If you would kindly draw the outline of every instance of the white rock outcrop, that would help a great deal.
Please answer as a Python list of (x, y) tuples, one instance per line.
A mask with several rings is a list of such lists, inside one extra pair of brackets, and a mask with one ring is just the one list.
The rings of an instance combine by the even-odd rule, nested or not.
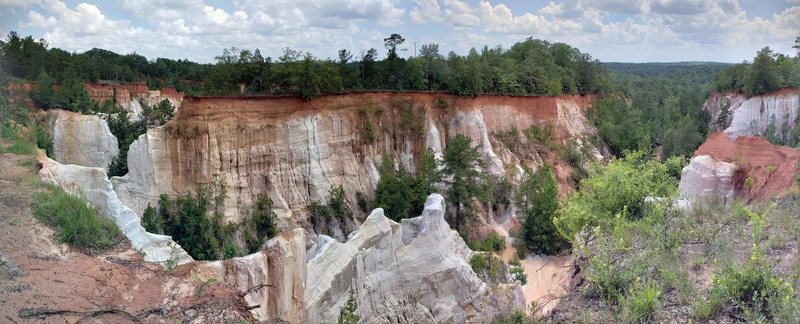
[(490, 286), (479, 279), (468, 263), (472, 253), (456, 232), (450, 229), (444, 219), (445, 206), (442, 196), (433, 193), (427, 200), (423, 214), (417, 218), (403, 220), (402, 224), (389, 220), (380, 209), (375, 209), (359, 228), (349, 236), (344, 244), (322, 236), (320, 242), (309, 252), (308, 273), (305, 294), (305, 305), (310, 323), (335, 323), (352, 289), (357, 300), (357, 312), (363, 323), (444, 323), (487, 322), (500, 312), (510, 312), (517, 308), (524, 309), (524, 298), (518, 284)]
[(83, 196), (91, 205), (99, 209), (102, 215), (112, 220), (129, 240), (133, 248), (143, 253), (145, 261), (156, 262), (166, 265), (167, 260), (173, 260), (177, 265), (192, 261), (191, 257), (177, 244), (168, 236), (149, 233), (142, 227), (139, 216), (121, 202), (118, 198), (110, 183), (104, 170), (99, 168), (62, 164), (45, 156), (43, 151), (40, 151), (39, 160), (40, 167), (39, 176), (45, 181), (56, 185), (69, 192)]
[(73, 164), (91, 167), (107, 168), (110, 163), (119, 152), (117, 139), (110, 131), (106, 121), (96, 115), (88, 115), (62, 110), (52, 110), (50, 114), (50, 131), (53, 141), (53, 159), (65, 164)]
[(244, 300), (251, 313), (256, 320), (263, 321), (298, 323), (306, 322), (305, 310), (303, 304), (303, 298), (306, 276), (306, 260), (305, 231), (301, 229), (295, 229), (289, 234), (277, 236), (269, 241), (265, 250), (246, 256), (222, 261), (198, 262), (192, 270), (192, 276), (203, 281), (213, 279), (218, 282), (228, 284), (236, 288)]
[(747, 98), (742, 93), (714, 94), (703, 106), (710, 112), (712, 126), (719, 127), (728, 127), (723, 130), (733, 139), (742, 136), (762, 136), (768, 125), (773, 124), (778, 132), (782, 131), (784, 126), (794, 128), (800, 108), (800, 92), (791, 90), (783, 90), (778, 92)]
[(700, 155), (692, 158), (687, 166), (683, 169), (679, 186), (679, 194), (680, 204), (685, 207), (694, 203), (703, 201), (716, 200), (726, 204), (733, 202), (736, 193), (732, 183), (732, 180), (736, 167), (734, 163), (716, 160), (708, 155)]

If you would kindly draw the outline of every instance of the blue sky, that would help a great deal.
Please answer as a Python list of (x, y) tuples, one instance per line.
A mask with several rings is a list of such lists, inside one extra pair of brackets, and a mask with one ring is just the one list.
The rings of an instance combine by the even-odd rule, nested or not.
[(603, 61), (635, 62), (700, 61), (740, 62), (751, 59), (759, 48), (767, 46), (780, 53), (795, 53), (791, 47), (800, 30), (800, 0), (570, 0), (566, 1), (438, 0), (237, 0), (233, 1), (179, 0), (64, 1), (59, 0), (0, 0), (0, 34), (4, 35), (13, 30), (47, 40), (51, 46), (79, 52), (98, 47), (121, 53), (137, 52), (150, 58), (165, 57), (210, 62), (227, 47), (260, 49), (264, 56), (279, 57), (285, 47), (310, 52), (320, 58), (335, 57), (338, 49), (347, 48), (356, 55), (372, 47), (385, 54), (382, 39), (395, 32), (407, 38), (405, 56), (413, 55), (414, 44), (439, 43), (442, 54), (452, 51), (465, 54), (471, 47), (500, 46), (507, 48), (518, 41), (531, 36), (554, 42), (566, 42)]

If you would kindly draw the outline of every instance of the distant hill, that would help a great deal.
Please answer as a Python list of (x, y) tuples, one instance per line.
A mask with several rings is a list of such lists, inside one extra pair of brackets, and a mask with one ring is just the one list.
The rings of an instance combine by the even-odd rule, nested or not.
[(675, 80), (688, 79), (692, 81), (701, 83), (712, 82), (721, 71), (733, 65), (729, 63), (711, 62), (705, 62), (691, 61), (693, 62), (643, 63), (602, 62), (601, 66), (614, 74), (633, 75), (645, 78), (666, 78)]

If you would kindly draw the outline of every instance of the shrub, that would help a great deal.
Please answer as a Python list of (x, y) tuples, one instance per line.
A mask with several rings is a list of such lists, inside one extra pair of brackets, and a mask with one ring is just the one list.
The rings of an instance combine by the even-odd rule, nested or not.
[(544, 126), (534, 125), (530, 126), (524, 133), (529, 141), (542, 145), (548, 146), (553, 139), (554, 135), (554, 127), (550, 124), (545, 124)]
[(611, 160), (606, 166), (599, 166), (591, 176), (582, 180), (580, 190), (571, 194), (553, 220), (562, 236), (570, 240), (574, 240), (576, 234), (587, 226), (609, 225), (619, 215), (628, 220), (634, 220), (644, 217), (651, 205), (645, 201), (645, 197), (657, 197), (670, 198), (676, 194), (678, 179), (673, 176), (673, 166), (681, 163), (674, 157), (662, 163), (648, 159), (643, 152), (629, 152), (624, 158)]
[(85, 199), (65, 192), (59, 188), (54, 187), (48, 192), (39, 192), (34, 195), (32, 205), (33, 214), (38, 220), (55, 228), (59, 241), (79, 248), (97, 250), (102, 250), (110, 247), (118, 241), (121, 232), (112, 221), (102, 217), (97, 209), (89, 206)]
[(744, 181), (744, 187), (749, 190), (753, 188), (755, 184), (755, 183), (754, 179), (752, 177), (748, 176)]
[(477, 251), (497, 252), (501, 251), (505, 249), (505, 241), (500, 235), (495, 232), (491, 232), (485, 240), (481, 241), (472, 241), (467, 244), (472, 250)]
[(251, 213), (252, 230), (256, 233), (254, 237), (250, 232), (250, 228), (245, 228), (245, 239), (250, 253), (254, 253), (258, 251), (265, 241), (275, 236), (277, 229), (274, 222), (277, 217), (272, 209), (273, 203), (271, 199), (265, 194), (260, 194), (253, 205)]
[(479, 276), (491, 282), (496, 283), (498, 279), (498, 275), (501, 271), (505, 271), (503, 268), (503, 261), (491, 254), (482, 252), (478, 252), (471, 257), (469, 263), (474, 272)]
[(362, 212), (367, 213), (370, 211), (369, 208), (369, 204), (367, 196), (361, 191), (357, 191), (359, 192), (356, 192), (356, 198), (357, 204)]
[(509, 264), (509, 271), (512, 279), (518, 281), (523, 285), (527, 284), (527, 275), (520, 261), (517, 257), (514, 257)]
[(353, 213), (345, 197), (345, 192), (341, 186), (334, 186), (329, 193), (329, 198), (326, 204), (324, 204), (317, 202), (312, 202), (307, 208), (311, 220), (314, 225), (317, 226), (328, 226), (329, 221), (338, 220), (340, 225), (342, 225), (349, 219), (353, 219)]
[[(172, 199), (164, 194), (160, 196), (156, 223), (163, 224), (163, 232), (171, 236), (178, 243), (194, 258), (200, 260), (215, 260), (224, 256), (224, 248), (232, 239), (232, 231), (227, 228), (233, 228), (237, 225), (223, 227), (222, 222), (221, 205), (226, 196), (225, 184), (215, 175), (209, 185), (196, 187), (194, 194), (186, 194)], [(210, 212), (213, 217), (207, 217)]]
[(349, 297), (346, 303), (340, 311), (339, 319), (337, 324), (355, 324), (359, 322), (360, 318), (356, 313), (357, 311), (357, 302), (355, 298), (352, 288), (349, 293)]
[[(723, 267), (714, 275), (710, 295), (714, 298), (719, 298), (725, 304), (732, 304), (734, 312), (739, 314), (750, 313), (764, 317), (769, 321), (773, 320), (777, 314), (793, 313), (797, 311), (796, 294), (792, 285), (787, 281), (773, 274), (772, 267), (767, 264), (759, 250), (762, 232), (766, 225), (765, 216), (772, 210), (774, 204), (759, 213), (755, 213), (746, 208), (743, 210), (750, 218), (753, 242), (751, 255), (748, 261), (743, 265), (729, 264)], [(698, 315), (710, 317), (722, 308), (713, 304), (708, 307), (700, 307)]]
[(41, 149), (45, 150), (46, 154), (51, 157), (53, 156), (53, 141), (52, 137), (48, 131), (44, 127), (38, 126), (34, 130), (34, 134), (36, 141), (37, 146)]

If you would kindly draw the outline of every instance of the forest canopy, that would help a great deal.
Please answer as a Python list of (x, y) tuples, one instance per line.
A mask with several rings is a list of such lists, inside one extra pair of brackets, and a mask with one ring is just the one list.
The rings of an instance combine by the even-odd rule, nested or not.
[(279, 57), (264, 57), (258, 49), (227, 48), (215, 58), (215, 64), (206, 64), (164, 58), (148, 59), (136, 53), (120, 54), (97, 48), (81, 53), (71, 53), (58, 48), (51, 48), (45, 40), (21, 35), (12, 31), (0, 43), (0, 64), (9, 76), (32, 81), (44, 78), (58, 83), (81, 82), (146, 82), (153, 89), (168, 86), (189, 94), (200, 95), (294, 95), (311, 98), (324, 94), (369, 90), (416, 90), (445, 91), (458, 95), (501, 94), (524, 95), (547, 95), (600, 93), (608, 88), (607, 74), (598, 61), (570, 45), (529, 38), (506, 49), (499, 46), (471, 49), (467, 55), (440, 52), (439, 44), (424, 44), (414, 56), (406, 58), (397, 55), (406, 39), (395, 33), (383, 40), (389, 55), (381, 60), (373, 47), (356, 55), (348, 49), (338, 50), (336, 58), (321, 59), (307, 52), (298, 51), (287, 47)]

